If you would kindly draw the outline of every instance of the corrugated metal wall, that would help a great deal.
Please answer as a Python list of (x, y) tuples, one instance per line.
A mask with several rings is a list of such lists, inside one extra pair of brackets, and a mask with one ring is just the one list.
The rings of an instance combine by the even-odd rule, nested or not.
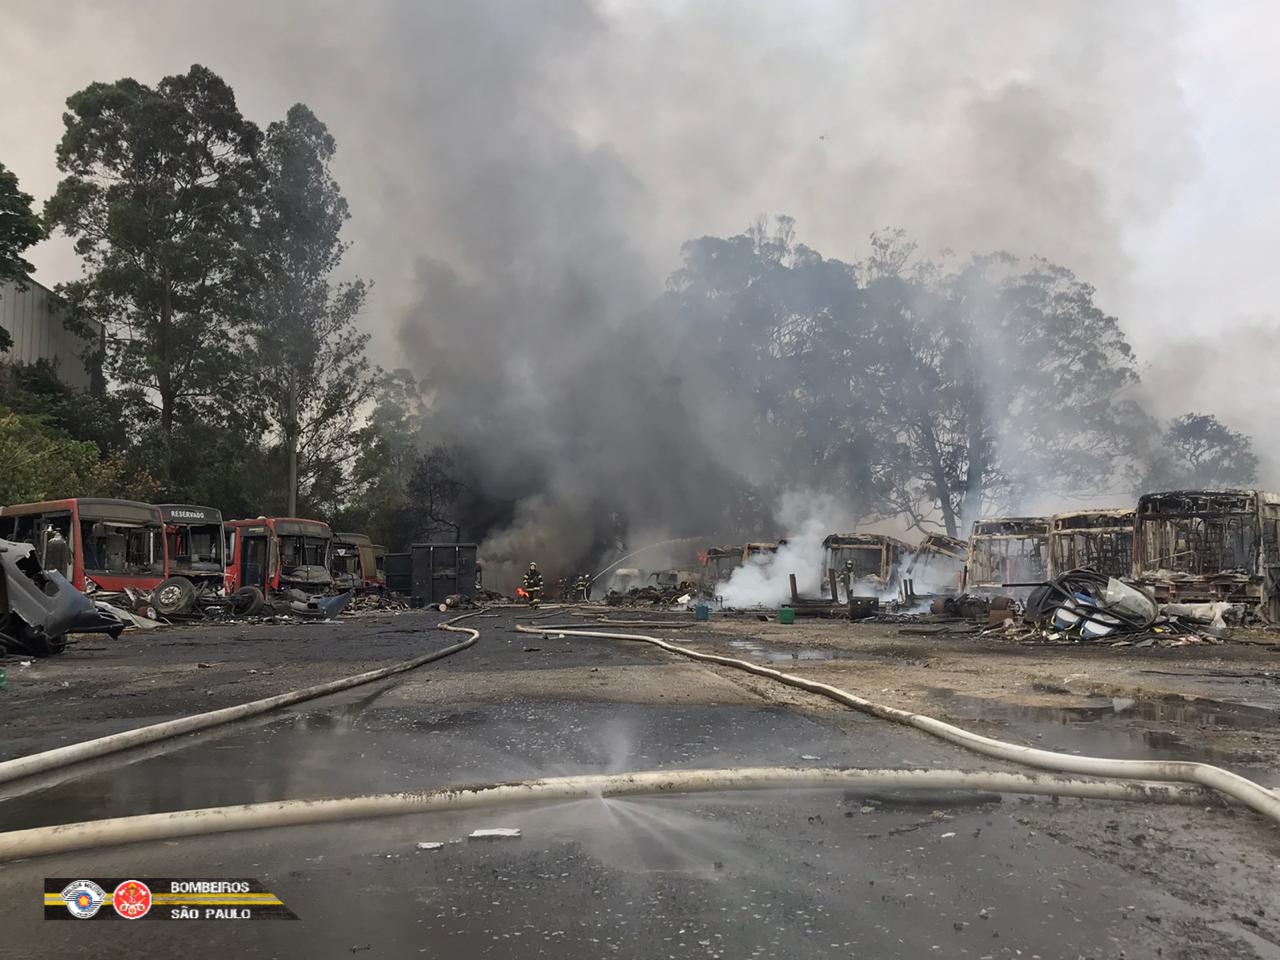
[[(68, 385), (82, 389), (90, 389), (92, 379), (81, 358), (88, 343), (64, 327), (58, 298), (46, 288), (32, 280), (27, 280), (25, 291), (12, 284), (0, 284), (0, 326), (7, 330), (14, 342), (9, 352), (2, 358), (14, 362), (33, 363), (41, 359), (55, 362), (61, 379)], [(101, 325), (94, 323), (97, 334), (94, 344), (96, 349), (101, 340)]]

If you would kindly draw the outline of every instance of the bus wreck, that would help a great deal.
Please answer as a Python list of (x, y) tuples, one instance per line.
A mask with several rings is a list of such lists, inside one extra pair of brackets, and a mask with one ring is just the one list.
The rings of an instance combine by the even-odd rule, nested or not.
[(1049, 577), (1057, 576), (1072, 570), (1088, 567), (1110, 577), (1127, 578), (1131, 576), (1133, 563), (1134, 509), (1122, 509), (1060, 513), (1052, 517), (1049, 538)]
[(905, 589), (900, 599), (904, 601), (923, 595), (953, 595), (962, 591), (968, 552), (968, 542), (940, 533), (930, 533), (925, 536), (917, 547), (904, 572)]
[(1280, 622), (1280, 494), (1251, 490), (1180, 491), (1145, 494), (1139, 499), (1135, 524), (1133, 575), (1163, 603), (1225, 602), (1243, 604), (1249, 613), (1273, 623)]
[(824, 572), (827, 579), (833, 575), (840, 581), (870, 589), (873, 597), (891, 590), (896, 590), (903, 562), (912, 554), (912, 548), (906, 543), (891, 536), (879, 534), (831, 534), (824, 539)]
[(975, 521), (969, 543), (966, 585), (968, 591), (1018, 586), (1028, 586), (1043, 582), (1047, 575), (1049, 519), (1044, 517), (1008, 517)]

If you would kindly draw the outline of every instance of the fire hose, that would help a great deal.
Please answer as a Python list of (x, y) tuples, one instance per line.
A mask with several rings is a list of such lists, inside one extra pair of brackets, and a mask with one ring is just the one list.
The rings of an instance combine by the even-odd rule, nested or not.
[(453, 625), (456, 621), (479, 615), (480, 610), (440, 623), (440, 629), (471, 634), (468, 639), (410, 660), (267, 698), (158, 723), (6, 761), (0, 763), (0, 784), (158, 741), (244, 719), (307, 700), (342, 691), (411, 670), (461, 651), (475, 644), (480, 635), (478, 631)]
[[(789, 767), (640, 772), (628, 774), (580, 776), (318, 800), (291, 800), (170, 812), (42, 827), (0, 833), (0, 861), (112, 845), (234, 831), (563, 800), (741, 790), (839, 788), (872, 792), (909, 789), (956, 790), (1167, 803), (1203, 804), (1213, 796), (1207, 786), (1238, 799), (1272, 819), (1280, 819), (1280, 798), (1258, 784), (1211, 765), (1084, 758), (1027, 748), (983, 737), (939, 721), (874, 703), (836, 688), (732, 658), (700, 653), (648, 636), (518, 626), (518, 632), (645, 641), (691, 658), (737, 667), (831, 698), (877, 716), (906, 723), (979, 752), (1060, 772), (1028, 774), (981, 770), (793, 768)], [(467, 641), (409, 663), (428, 662), (475, 644), (480, 632), (451, 625), (474, 612), (441, 624), (442, 629), (472, 634)], [(1075, 779), (1060, 773), (1077, 772), (1111, 779)], [(59, 750), (21, 759), (36, 760)], [(403, 664), (383, 670), (413, 669)], [(100, 740), (60, 750), (88, 747)]]
[(105, 846), (236, 831), (558, 801), (651, 795), (658, 796), (730, 790), (831, 789), (877, 792), (902, 790), (977, 791), (1171, 803), (1203, 804), (1211, 794), (1196, 788), (1156, 783), (1083, 780), (1050, 775), (953, 770), (909, 769), (855, 769), (768, 767), (637, 772), (624, 774), (574, 776), (410, 792), (308, 800), (287, 800), (169, 812), (50, 826), (0, 833), (0, 862)]
[(910, 726), (954, 744), (987, 756), (1056, 773), (1113, 778), (1120, 781), (1157, 781), (1193, 784), (1213, 789), (1245, 805), (1276, 823), (1280, 823), (1280, 793), (1218, 766), (1198, 762), (1133, 760), (1080, 756), (1028, 747), (983, 736), (937, 719), (877, 703), (836, 687), (735, 658), (691, 650), (687, 647), (645, 635), (529, 627), (516, 625), (517, 632), (645, 642), (692, 659), (733, 667), (826, 697), (873, 716)]

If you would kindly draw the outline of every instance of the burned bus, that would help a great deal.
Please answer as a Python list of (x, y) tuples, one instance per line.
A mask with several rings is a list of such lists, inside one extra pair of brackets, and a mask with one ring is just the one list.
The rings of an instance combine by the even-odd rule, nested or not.
[(299, 518), (260, 517), (252, 520), (237, 520), (226, 523), (227, 539), (227, 586), (229, 593), (253, 586), (265, 596), (284, 591), (297, 590), (310, 594), (325, 593), (332, 587), (332, 575), (329, 569), (332, 535), (329, 525), (321, 521)]
[(385, 580), (378, 563), (378, 550), (385, 554), (386, 548), (375, 546), (367, 535), (358, 533), (335, 533), (333, 538), (330, 568), (335, 588), (341, 590), (376, 591), (385, 587)]
[(970, 591), (1037, 584), (1044, 581), (1048, 572), (1048, 540), (1050, 525), (1049, 519), (1044, 517), (1008, 517), (975, 521), (969, 542), (966, 579), (966, 589)]
[(861, 584), (872, 591), (871, 595), (878, 596), (888, 590), (896, 589), (902, 566), (913, 551), (908, 544), (891, 536), (879, 534), (854, 534), (831, 534), (823, 540), (824, 558), (824, 578), (834, 576), (843, 583), (847, 579), (850, 584)]
[(157, 506), (163, 520), (166, 546), (165, 580), (153, 591), (152, 600), (158, 612), (166, 616), (183, 614), (223, 599), (225, 591), (225, 534), (221, 512), (215, 508), (186, 504), (161, 504)]
[(1133, 577), (1151, 590), (1160, 603), (1193, 603), (1223, 601), (1243, 604), (1262, 619), (1280, 623), (1280, 494), (1251, 490), (1153, 492), (1140, 497), (1135, 521)]
[(702, 568), (701, 585), (704, 589), (709, 590), (719, 583), (727, 581), (736, 569), (742, 565), (744, 553), (743, 544), (730, 545), (711, 547), (699, 554), (699, 560)]
[(0, 507), (0, 538), (32, 544), (42, 569), (58, 570), (80, 592), (120, 592), (128, 588), (151, 592), (165, 578), (166, 558), (162, 516), (156, 506), (127, 500), (96, 498), (74, 498)]
[(925, 536), (917, 547), (907, 566), (903, 576), (909, 583), (908, 596), (957, 594), (962, 590), (968, 553), (968, 542), (939, 533), (930, 533)]
[(1061, 513), (1052, 517), (1049, 539), (1049, 576), (1057, 576), (1069, 571), (1087, 567), (1110, 577), (1127, 578), (1131, 576), (1133, 564), (1134, 509), (1122, 509)]

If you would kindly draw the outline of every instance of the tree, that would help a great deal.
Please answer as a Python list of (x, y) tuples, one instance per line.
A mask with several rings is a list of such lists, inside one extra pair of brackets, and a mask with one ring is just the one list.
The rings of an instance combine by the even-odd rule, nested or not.
[(158, 487), (150, 477), (132, 470), (119, 453), (104, 457), (93, 442), (76, 440), (39, 417), (0, 408), (0, 458), (7, 467), (0, 476), (0, 502), (12, 504), (70, 497), (129, 497), (135, 499), (150, 499)]
[(442, 444), (436, 444), (419, 454), (415, 461), (408, 485), (408, 519), (417, 536), (431, 540), (459, 540), (462, 527), (460, 520), (460, 503), (466, 488), (459, 475), (454, 451)]
[(246, 242), (261, 192), (262, 178), (257, 158), (261, 132), (239, 114), (231, 87), (209, 69), (195, 64), (186, 74), (166, 77), (153, 88), (127, 78), (110, 84), (94, 83), (68, 98), (64, 135), (57, 149), (58, 167), (66, 175), (45, 208), (47, 222), (72, 237), (85, 265), (85, 277), (62, 290), (73, 305), (103, 320), (109, 328), (108, 368), (141, 424), (157, 418), (164, 479), (174, 478), (173, 437), (176, 424), (222, 422), (228, 410), (244, 407), (235, 338), (244, 318), (241, 304), (255, 277)]
[(342, 491), (345, 463), (355, 451), (354, 428), (362, 408), (373, 398), (374, 385), (365, 351), (369, 336), (356, 330), (355, 320), (365, 301), (368, 287), (361, 281), (335, 283), (332, 278), (347, 249), (339, 234), (350, 213), (329, 167), (337, 146), (324, 124), (303, 104), (295, 104), (284, 120), (269, 125), (262, 154), (268, 178), (261, 217), (254, 239), (255, 257), (263, 274), (253, 299), (254, 368), (260, 372), (259, 388), (266, 403), (266, 415), (281, 444), (287, 469), (287, 510), (296, 516), (300, 488), (315, 506), (338, 499)]
[(1247, 435), (1229, 428), (1213, 415), (1189, 413), (1172, 420), (1161, 436), (1161, 441), (1145, 483), (1147, 490), (1202, 489), (1248, 486), (1255, 482), (1258, 463), (1251, 440)]
[(673, 326), (686, 341), (714, 409), (719, 432), (752, 452), (749, 475), (719, 477), (709, 486), (722, 492), (726, 511), (720, 525), (734, 532), (770, 527), (770, 508), (784, 489), (808, 486), (838, 494), (852, 513), (869, 513), (875, 501), (875, 439), (869, 416), (873, 408), (867, 390), (879, 347), (863, 305), (854, 268), (795, 242), (793, 220), (780, 216), (772, 226), (758, 221), (747, 233), (725, 239), (704, 236), (683, 246), (684, 266), (673, 274), (662, 306), (676, 315)]
[(1150, 421), (1130, 396), (1138, 378), (1133, 355), (1116, 319), (1095, 306), (1093, 289), (1064, 268), (1035, 258), (1026, 264), (1005, 254), (975, 257), (948, 272), (929, 264), (910, 277), (879, 275), (866, 290), (884, 346), (877, 393), (886, 401), (876, 418), (884, 435), (893, 439), (887, 461), (889, 505), (907, 514), (919, 529), (941, 526), (950, 536), (962, 536), (975, 518), (1015, 508), (1035, 492), (1071, 495), (1108, 491)]
[(855, 266), (827, 259), (795, 240), (792, 221), (780, 217), (771, 230), (762, 224), (730, 239), (706, 238), (685, 245), (685, 266), (673, 276), (667, 299), (682, 316), (693, 344), (712, 343), (717, 354), (703, 366), (722, 372), (751, 425), (724, 428), (767, 458), (768, 466), (751, 479), (758, 495), (807, 486), (833, 493), (853, 515), (904, 515), (915, 527), (960, 535), (980, 515), (1017, 506), (1033, 492), (1096, 492), (1114, 486), (1113, 476), (1133, 459), (1128, 452), (1151, 422), (1129, 397), (1138, 378), (1133, 356), (1116, 320), (1095, 306), (1092, 288), (1058, 265), (999, 254), (973, 257), (953, 268), (919, 258), (915, 244), (900, 231), (875, 235), (869, 259)]
[[(0, 284), (12, 282), (21, 287), (26, 276), (35, 269), (22, 255), (24, 251), (44, 237), (44, 228), (39, 218), (32, 210), (32, 197), (20, 190), (16, 175), (0, 163)], [(13, 344), (9, 331), (0, 328), (0, 353), (7, 352)]]

